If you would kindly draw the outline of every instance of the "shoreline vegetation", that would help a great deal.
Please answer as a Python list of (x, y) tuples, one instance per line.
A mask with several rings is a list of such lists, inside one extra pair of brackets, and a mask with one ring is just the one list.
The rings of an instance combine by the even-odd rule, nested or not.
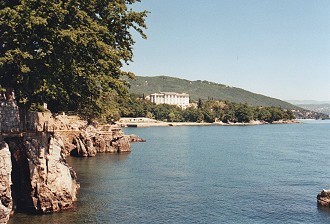
[(257, 121), (272, 123), (283, 120), (283, 121), (292, 120), (296, 118), (294, 111), (277, 107), (273, 107), (251, 106), (245, 103), (235, 103), (227, 101), (217, 100), (210, 100), (204, 101), (200, 99), (195, 103), (192, 103), (190, 107), (183, 109), (175, 105), (163, 104), (155, 104), (145, 99), (142, 95), (142, 97), (131, 95), (130, 100), (125, 102), (121, 102), (120, 110), (120, 114), (116, 120), (120, 120), (120, 118), (141, 118), (143, 117), (153, 119), (159, 121), (175, 123), (179, 122), (208, 123), (223, 122), (224, 124), (239, 123), (248, 124)]
[(273, 123), (256, 120), (258, 121), (242, 122), (231, 122), (225, 123), (221, 121), (219, 122), (208, 123), (206, 122), (170, 122), (160, 121), (153, 119), (142, 117), (132, 118), (124, 117), (126, 118), (121, 118), (116, 124), (122, 127), (134, 127), (138, 128), (155, 127), (161, 127), (182, 126), (252, 126), (256, 125), (275, 124), (297, 124), (302, 123), (295, 119), (291, 120), (282, 120), (271, 122)]

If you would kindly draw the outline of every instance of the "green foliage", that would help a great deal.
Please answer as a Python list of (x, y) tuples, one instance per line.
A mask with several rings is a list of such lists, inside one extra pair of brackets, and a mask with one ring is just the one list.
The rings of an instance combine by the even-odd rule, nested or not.
[(152, 110), (154, 106), (150, 101), (144, 100), (139, 97), (140, 96), (134, 95), (133, 94), (128, 98), (124, 98), (118, 97), (117, 100), (118, 104), (120, 104), (120, 115), (123, 117), (147, 117), (149, 116), (154, 117)]
[(186, 109), (183, 112), (183, 121), (190, 122), (199, 122), (203, 121), (204, 117), (203, 113), (199, 109), (192, 107), (190, 107)]
[(151, 77), (137, 76), (136, 80), (129, 81), (130, 83), (130, 92), (137, 94), (143, 94), (147, 95), (153, 93), (161, 91), (168, 92), (184, 92), (190, 94), (191, 101), (196, 101), (200, 99), (204, 101), (214, 99), (221, 101), (228, 101), (238, 103), (246, 103), (251, 106), (258, 106), (269, 107), (273, 106), (291, 110), (298, 107), (283, 101), (269, 97), (247, 91), (239, 88), (231, 87), (225, 85), (212, 82), (204, 81), (191, 81), (172, 77), (164, 76), (155, 76)]
[(280, 120), (289, 120), (294, 119), (294, 114), (289, 110), (282, 110), (281, 108), (269, 107), (251, 107), (246, 104), (227, 102), (229, 101), (221, 101), (209, 100), (204, 102), (200, 101), (200, 107), (189, 107), (184, 110), (174, 105), (163, 104), (157, 105), (136, 95), (132, 94), (129, 100), (124, 100), (120, 99), (118, 102), (120, 105), (120, 115), (124, 117), (146, 117), (158, 120), (172, 122), (205, 122), (212, 123), (216, 121), (221, 121), (225, 123), (233, 122), (234, 123), (248, 123), (254, 120), (259, 120), (269, 122), (269, 123)]
[(254, 117), (253, 109), (252, 108), (247, 106), (247, 104), (238, 104), (235, 109), (235, 112), (234, 112), (237, 122), (246, 123), (250, 122)]
[(35, 104), (47, 103), (49, 108), (54, 112), (63, 110), (78, 111), (85, 117), (101, 117), (105, 118), (120, 112), (115, 107), (109, 106), (115, 103), (115, 96), (126, 96), (128, 82), (122, 77), (133, 78), (133, 74), (121, 70), (122, 64), (131, 61), (133, 56), (132, 47), (134, 43), (131, 31), (136, 30), (144, 39), (145, 19), (147, 12), (134, 12), (130, 6), (139, 0), (45, 0), (13, 1), (5, 0), (0, 2), (0, 79), (1, 87), (14, 87), (19, 104), (28, 108)]
[(182, 120), (181, 110), (179, 107), (172, 105), (164, 104), (160, 104), (162, 105), (155, 105), (153, 109), (152, 108), (152, 113), (153, 115), (154, 113), (155, 119), (165, 121), (173, 122), (177, 122)]
[(33, 103), (30, 108), (30, 111), (43, 112), (49, 111), (42, 105), (40, 104), (37, 104)]
[(203, 107), (203, 103), (201, 99), (199, 97), (197, 104), (197, 108), (200, 109)]
[(289, 120), (295, 119), (295, 117), (294, 113), (290, 110), (285, 110), (284, 113), (284, 119)]
[(206, 110), (204, 109), (201, 111), (203, 115), (202, 117), (202, 121), (209, 123), (211, 123), (215, 122), (215, 118), (216, 118), (212, 110)]
[(265, 108), (257, 108), (255, 112), (255, 119), (260, 120), (269, 121), (271, 116), (271, 112)]

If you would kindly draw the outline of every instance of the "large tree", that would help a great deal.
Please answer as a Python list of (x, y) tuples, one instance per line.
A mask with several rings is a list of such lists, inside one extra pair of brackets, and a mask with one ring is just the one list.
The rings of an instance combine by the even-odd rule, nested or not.
[(127, 63), (133, 59), (132, 47), (134, 43), (131, 32), (135, 30), (144, 38), (146, 37), (143, 31), (146, 27), (145, 23), (146, 11), (137, 12), (132, 9), (132, 5), (139, 0), (0, 0), (0, 84), (2, 88), (9, 87), (14, 88), (19, 104), (28, 108), (34, 104), (48, 103), (50, 109), (54, 111), (67, 110), (79, 111), (83, 114), (98, 116), (108, 107), (115, 95), (123, 95), (128, 91), (123, 76), (133, 77), (133, 74), (121, 70), (123, 63)]

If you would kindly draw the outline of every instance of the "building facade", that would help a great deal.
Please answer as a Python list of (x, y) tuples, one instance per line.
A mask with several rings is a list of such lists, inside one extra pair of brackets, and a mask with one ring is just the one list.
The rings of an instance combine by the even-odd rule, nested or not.
[(155, 103), (156, 104), (165, 104), (176, 105), (182, 108), (182, 109), (186, 109), (189, 105), (189, 94), (184, 93), (168, 92), (161, 92), (159, 93), (154, 93), (149, 96), (151, 102)]

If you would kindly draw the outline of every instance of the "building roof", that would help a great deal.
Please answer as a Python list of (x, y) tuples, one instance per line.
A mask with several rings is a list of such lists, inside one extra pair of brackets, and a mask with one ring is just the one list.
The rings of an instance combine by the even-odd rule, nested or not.
[(184, 93), (170, 92), (161, 92), (157, 93), (154, 93), (149, 95), (174, 95), (185, 96), (189, 96), (189, 94)]

